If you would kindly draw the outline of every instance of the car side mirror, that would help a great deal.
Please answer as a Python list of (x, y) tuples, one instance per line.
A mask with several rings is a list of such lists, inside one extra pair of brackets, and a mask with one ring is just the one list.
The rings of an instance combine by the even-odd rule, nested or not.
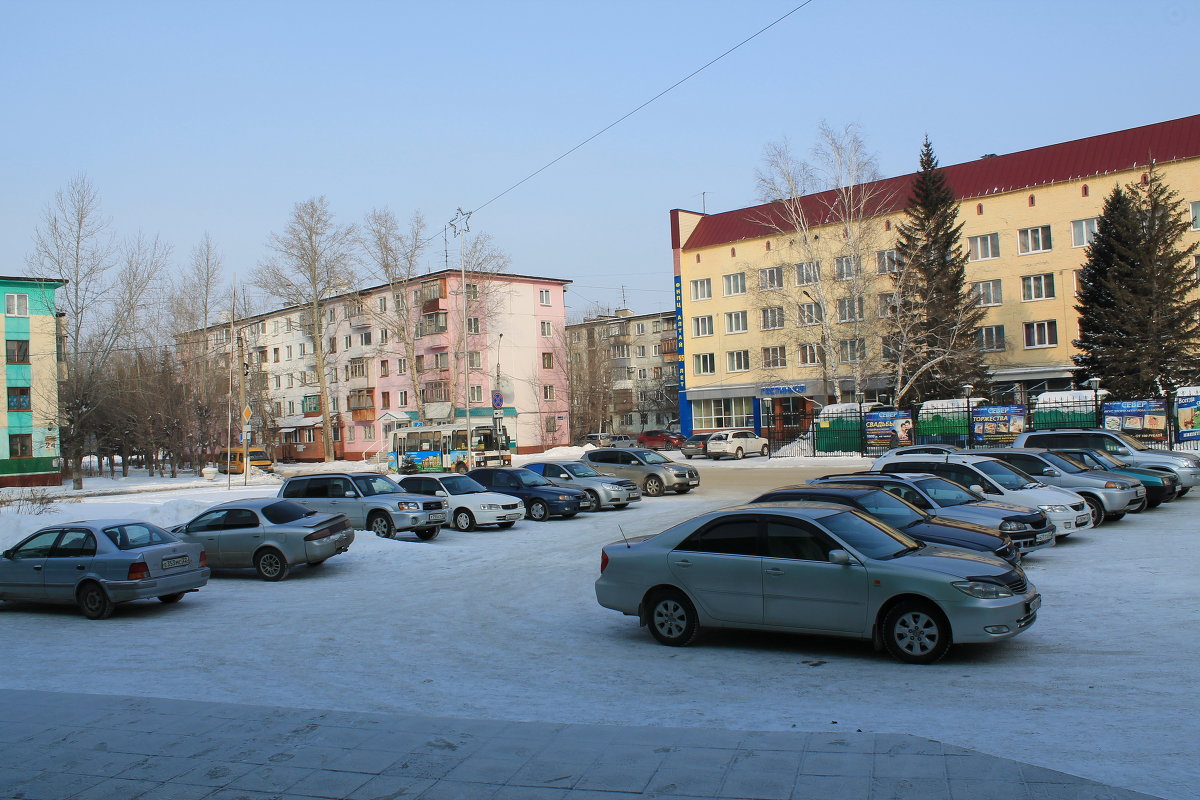
[(1047, 467), (1042, 470), (1041, 475), (1051, 477), (1057, 477), (1061, 474), (1056, 470), (1052, 468)]
[(968, 488), (972, 491), (978, 494), (983, 494), (986, 492), (981, 485), (977, 484), (971, 484)]
[(616, 477), (615, 473), (598, 473), (601, 475), (605, 477)]
[(443, 497), (448, 497), (449, 493), (444, 490), (438, 489), (433, 494), (434, 496)]
[(568, 474), (564, 474), (556, 477), (561, 480), (567, 480), (569, 481), (574, 479), (572, 475)]
[(352, 491), (347, 491), (344, 493), (344, 497), (347, 498), (352, 499), (357, 497), (357, 495)]
[(13, 559), (12, 550), (8, 549), (0, 553), (0, 557), (5, 559), (12, 560)]
[(857, 563), (845, 549), (834, 549), (829, 551), (828, 555), (828, 559), (830, 563), (847, 566)]
[(1129, 455), (1129, 449), (1122, 447), (1118, 447), (1114, 452), (1120, 455)]

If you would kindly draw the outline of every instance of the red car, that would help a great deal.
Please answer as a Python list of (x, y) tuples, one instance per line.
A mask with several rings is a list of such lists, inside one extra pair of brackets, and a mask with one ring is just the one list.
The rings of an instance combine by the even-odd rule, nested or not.
[(678, 449), (686, 438), (676, 432), (668, 430), (649, 430), (641, 433), (637, 438), (637, 445), (652, 449)]

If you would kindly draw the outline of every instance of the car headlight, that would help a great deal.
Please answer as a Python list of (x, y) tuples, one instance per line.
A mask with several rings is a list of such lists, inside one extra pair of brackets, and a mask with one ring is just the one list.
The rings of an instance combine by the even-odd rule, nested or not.
[(988, 582), (972, 580), (953, 581), (951, 585), (960, 591), (969, 596), (981, 599), (996, 599), (1013, 596), (1012, 592), (1004, 586)]
[(398, 501), (398, 507), (400, 511), (419, 511), (421, 507), (420, 503), (415, 501)]
[(687, 472), (686, 468), (668, 468), (674, 475), (684, 477), (682, 476), (687, 476), (688, 472)]
[(478, 507), (483, 511), (497, 511), (501, 510), (501, 505), (494, 503), (483, 503)]
[(1130, 484), (1124, 482), (1114, 481), (1106, 481), (1104, 488), (1108, 489), (1127, 490), (1131, 488)]
[(999, 530), (1003, 532), (1017, 532), (1029, 529), (1029, 526), (1025, 523), (1013, 520), (1006, 520), (999, 525)]
[(619, 491), (623, 488), (615, 484), (611, 484), (605, 483), (607, 484), (602, 484), (602, 488), (611, 491)]
[(1049, 513), (1069, 513), (1070, 509), (1064, 505), (1039, 505), (1038, 508), (1043, 511)]
[(569, 495), (561, 494), (557, 496), (557, 500), (561, 501), (565, 501), (569, 499)]

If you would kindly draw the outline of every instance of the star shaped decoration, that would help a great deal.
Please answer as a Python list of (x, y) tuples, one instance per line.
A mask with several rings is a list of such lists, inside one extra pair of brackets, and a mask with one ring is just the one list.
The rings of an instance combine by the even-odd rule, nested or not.
[(459, 207), (456, 215), (449, 223), (455, 237), (470, 231), (469, 224), (469, 220), (473, 212), (465, 212)]

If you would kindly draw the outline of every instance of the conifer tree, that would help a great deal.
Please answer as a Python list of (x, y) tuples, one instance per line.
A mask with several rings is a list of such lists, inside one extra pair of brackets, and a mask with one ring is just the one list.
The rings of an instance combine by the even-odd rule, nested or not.
[(929, 137), (925, 137), (905, 221), (898, 226), (897, 257), (891, 313), (893, 325), (884, 342), (891, 363), (895, 402), (959, 397), (964, 382), (983, 388), (988, 381), (977, 330), (986, 312), (966, 288), (967, 254), (963, 247), (955, 197), (940, 170)]
[(1117, 190), (1108, 198), (1081, 277), (1086, 281), (1080, 296), (1081, 338), (1075, 344), (1084, 352), (1074, 360), (1081, 369), (1102, 380), (1104, 386), (1118, 396), (1134, 399), (1162, 396), (1180, 386), (1193, 383), (1200, 371), (1196, 361), (1200, 353), (1200, 297), (1196, 297), (1197, 279), (1194, 257), (1198, 245), (1181, 246), (1191, 222), (1184, 204), (1152, 165), (1143, 182), (1129, 184), (1124, 190), (1130, 205), (1128, 214), (1121, 208)]

